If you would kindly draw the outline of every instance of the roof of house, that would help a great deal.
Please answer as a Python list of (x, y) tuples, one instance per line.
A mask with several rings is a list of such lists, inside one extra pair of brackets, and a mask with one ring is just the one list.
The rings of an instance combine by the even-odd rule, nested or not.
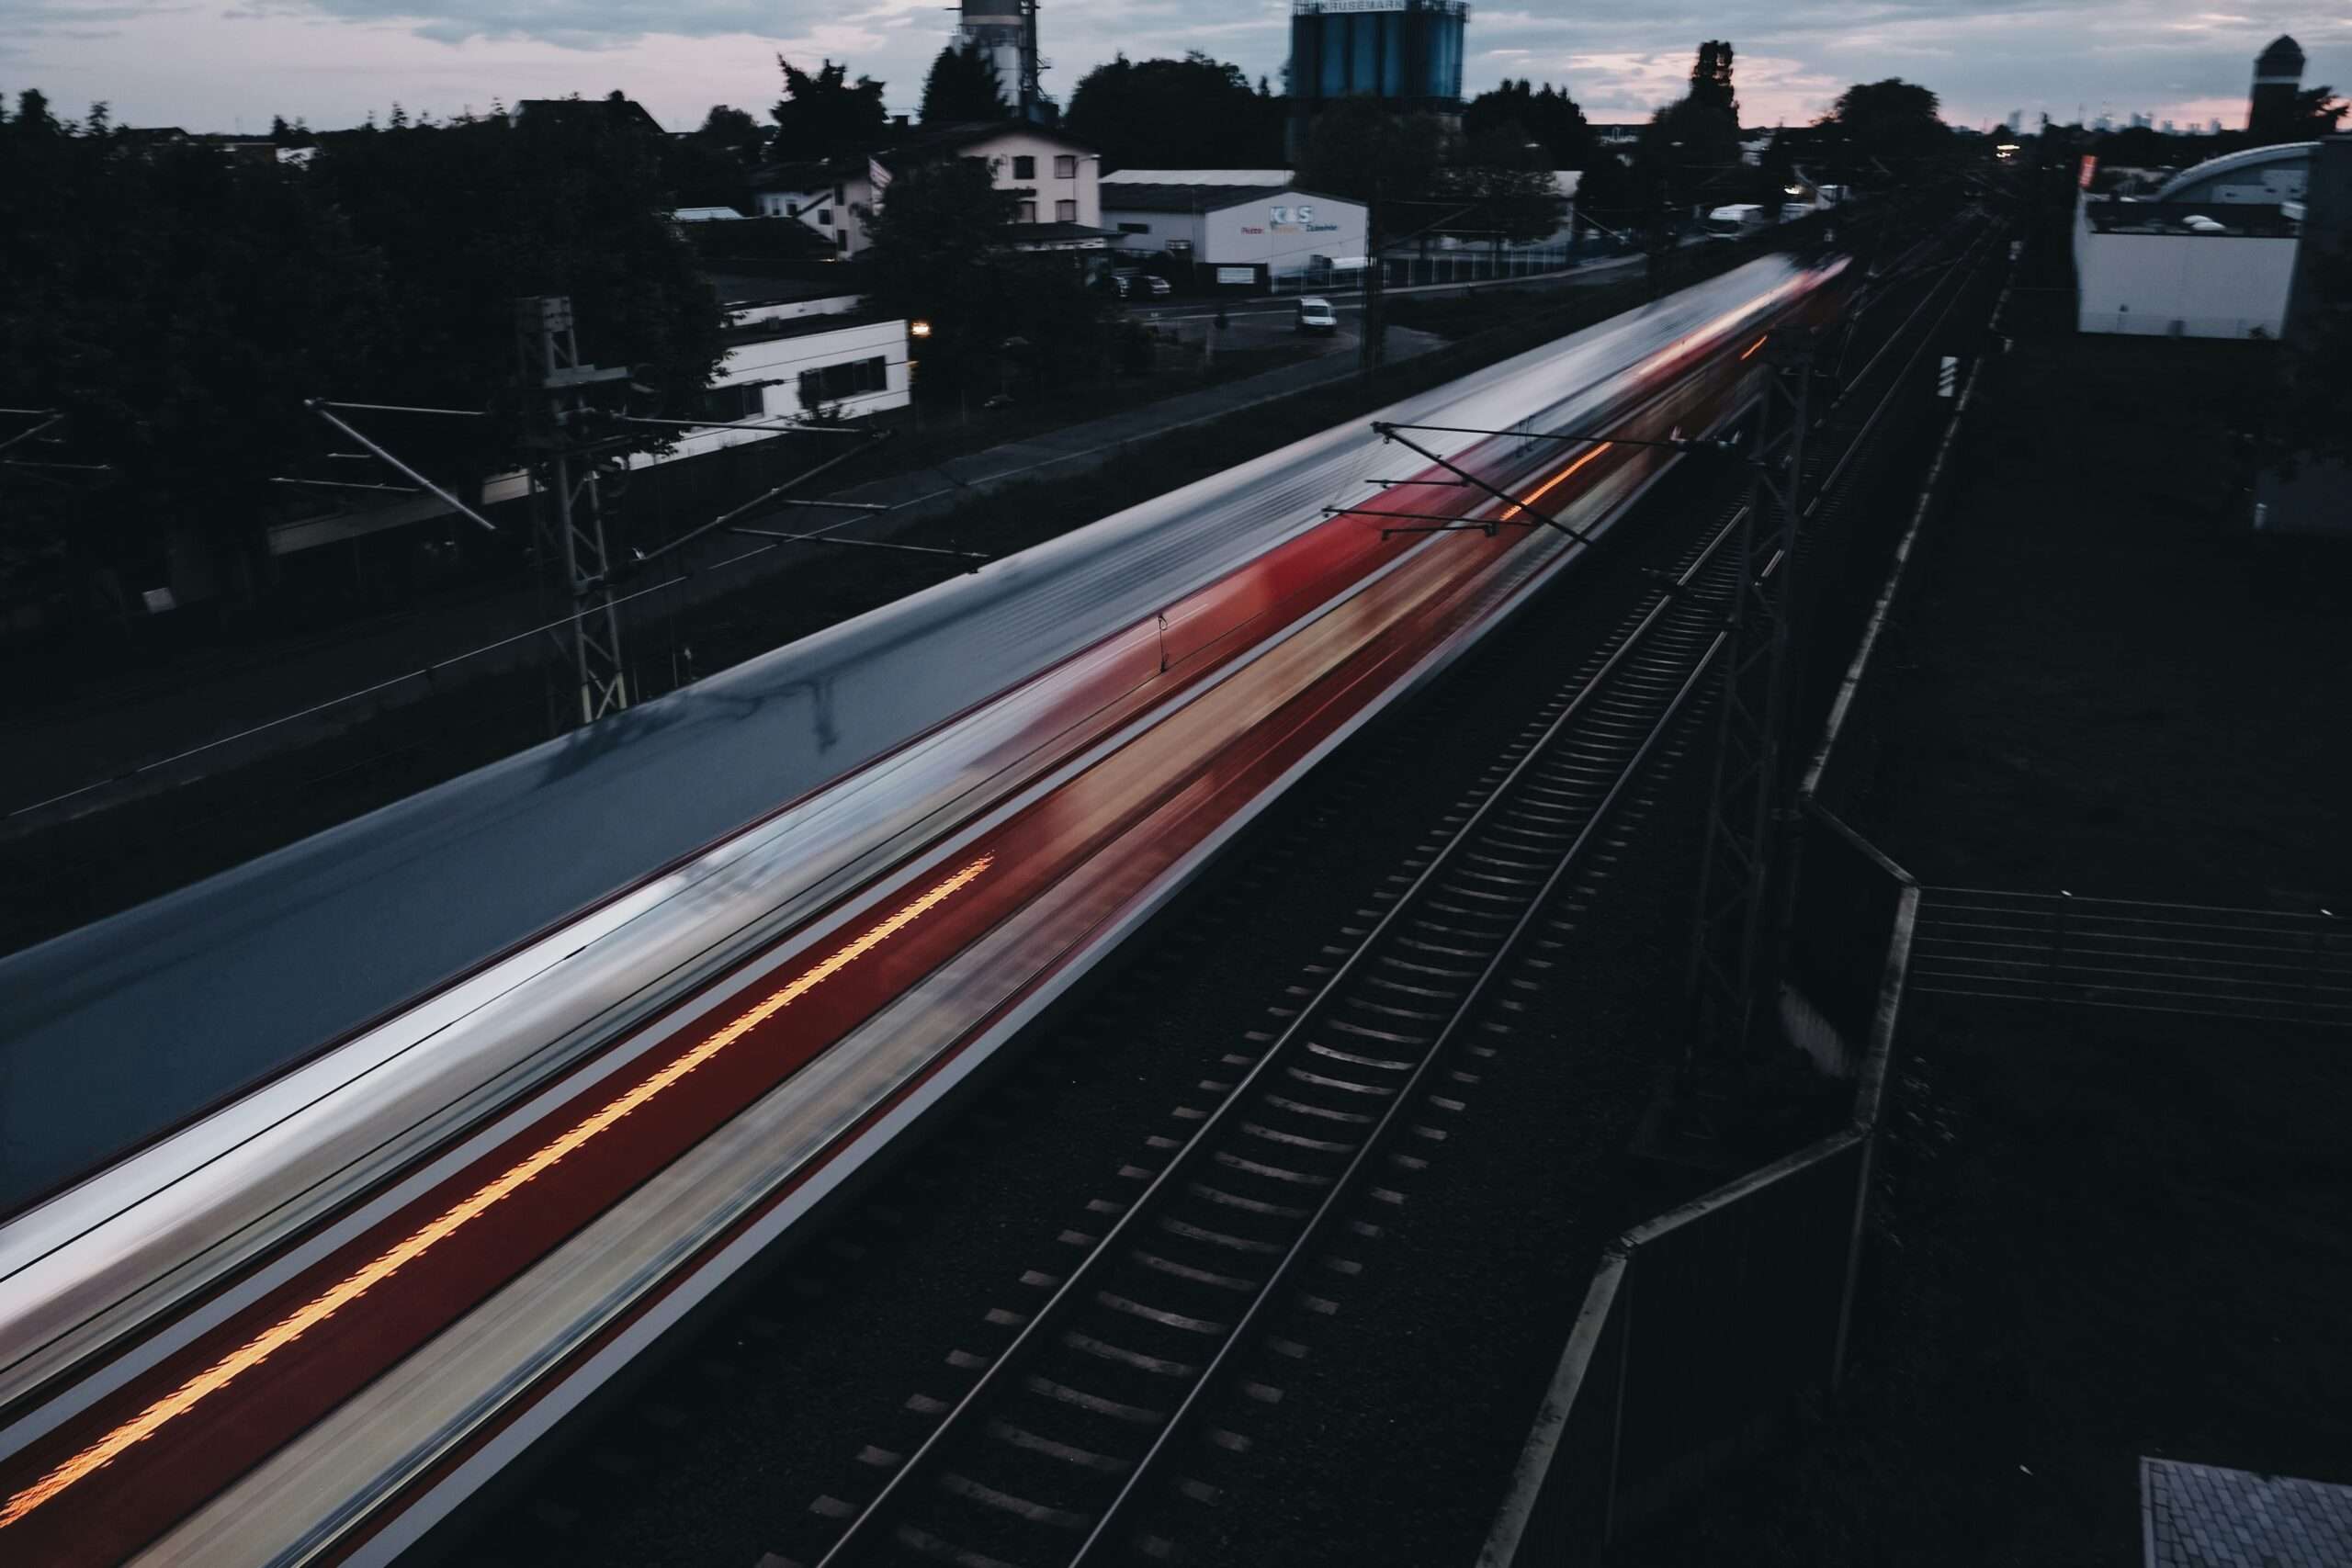
[(601, 118), (658, 135), (664, 134), (658, 121), (637, 101), (624, 97), (611, 96), (601, 98), (537, 98), (518, 100), (513, 112), (517, 119), (572, 120), (584, 122)]
[(1006, 243), (1017, 248), (1038, 248), (1096, 241), (1107, 242), (1120, 238), (1116, 231), (1068, 221), (1008, 224), (1001, 231)]
[(862, 294), (866, 287), (865, 274), (856, 264), (842, 262), (755, 261), (746, 260), (700, 269), (700, 276), (712, 286), (722, 304), (731, 309), (758, 304), (795, 302)]
[(1274, 186), (1287, 186), (1294, 173), (1289, 169), (1124, 169), (1101, 175), (1102, 185), (1173, 185)]
[[(752, 179), (755, 190), (793, 192), (819, 190), (836, 182), (852, 168), (848, 160), (816, 160), (765, 165), (754, 171)], [(855, 172), (864, 174), (864, 167), (860, 164)]]
[(827, 335), (870, 327), (879, 323), (904, 320), (883, 312), (854, 309), (851, 310), (729, 322), (721, 331), (721, 343), (730, 347)]
[(1103, 186), (1101, 198), (1105, 209), (1160, 212), (1207, 212), (1261, 200), (1287, 193), (1288, 184), (1241, 186), (1196, 182), (1155, 184), (1124, 182)]
[(1091, 145), (1057, 130), (1021, 121), (1008, 121), (959, 123), (919, 131), (873, 153), (876, 160), (893, 170), (956, 154), (966, 147), (1000, 135), (1016, 133), (1064, 146), (1080, 152), (1094, 152)]

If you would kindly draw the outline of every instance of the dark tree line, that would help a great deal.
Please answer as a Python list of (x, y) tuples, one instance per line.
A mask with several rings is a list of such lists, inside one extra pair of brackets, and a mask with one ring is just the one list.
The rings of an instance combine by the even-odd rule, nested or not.
[(1130, 61), (1123, 54), (1086, 73), (1072, 94), (1064, 123), (1070, 133), (1100, 150), (1104, 173), (1125, 168), (1265, 168), (1283, 166), (1284, 100), (1274, 96), (1264, 78), (1253, 87), (1238, 67), (1195, 51), (1182, 58)]
[(662, 139), (594, 113), (512, 123), (503, 117), (321, 136), (308, 167), (228, 156), (202, 142), (153, 144), (112, 128), (100, 109), (80, 123), (62, 123), (34, 92), (0, 123), (0, 406), (61, 411), (69, 445), (42, 449), (102, 468), (10, 468), (0, 479), (0, 526), (14, 541), (62, 539), (94, 564), (148, 571), (167, 543), (208, 548), (232, 571), (293, 493), (272, 479), (319, 470), (319, 455), (340, 443), (303, 406), (312, 396), (492, 411), (492, 419), (415, 421), (401, 447), (454, 481), (514, 460), (514, 297), (561, 292), (575, 299), (584, 355), (633, 367), (647, 400), (677, 404), (704, 387), (720, 354), (718, 304), (661, 211), (669, 200)]

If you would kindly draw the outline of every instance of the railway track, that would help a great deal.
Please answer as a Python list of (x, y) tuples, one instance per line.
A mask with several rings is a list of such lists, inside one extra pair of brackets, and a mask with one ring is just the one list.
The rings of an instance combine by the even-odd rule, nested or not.
[[(905, 1357), (856, 1400), (865, 1413), (825, 1416), (863, 1330), (839, 1323), (845, 1348), (796, 1372), (802, 1410), (776, 1411), (773, 1436), (740, 1390), (838, 1273), (856, 1289), (892, 1252), (903, 1209), (862, 1240), (839, 1237), (780, 1287), (775, 1305), (710, 1329), (694, 1354), (710, 1389), (665, 1380), (643, 1412), (600, 1427), (589, 1467), (560, 1476), (499, 1525), (515, 1562), (539, 1560), (556, 1529), (582, 1561), (882, 1562), (1043, 1562), (1124, 1560), (1183, 1541), (1188, 1558), (1233, 1529), (1198, 1507), (1223, 1486), (1255, 1517), (1258, 1481), (1289, 1464), (1307, 1404), (1320, 1411), (1338, 1363), (1312, 1371), (1292, 1353), (1355, 1337), (1359, 1265), (1395, 1279), (1419, 1241), (1379, 1236), (1410, 1212), (1434, 1222), (1447, 1178), (1416, 1174), (1442, 1155), (1458, 1166), (1528, 1065), (1508, 1048), (1573, 972), (1572, 935), (1659, 792), (1638, 761), (1683, 752), (1728, 594), (1733, 512), (1702, 502), (1712, 522), (1659, 519), (1690, 543), (1653, 575), (1616, 561), (1601, 607), (1635, 602), (1618, 624), (1549, 696), (1487, 701), (1476, 741), (1418, 717), (1357, 765), (1377, 795), (1381, 772), (1461, 739), (1495, 759), (1461, 797), (1424, 788), (1399, 822), (1436, 820), (1398, 872), (1343, 922), (1346, 902), (1325, 902), (1292, 959), (1316, 958), (1257, 1032), (1233, 1010), (1183, 1057), (1201, 1066), (1151, 1077), (1182, 1103), (1079, 1218), (1079, 1201), (1148, 1125), (1106, 1141), (1096, 1103), (1058, 1143), (1003, 1130), (1069, 1076), (1046, 1066), (942, 1138), (934, 1169), (891, 1201), (955, 1215), (962, 1265), (893, 1261), (911, 1299), (1034, 1263), (981, 1324), (922, 1331), (949, 1364)], [(1875, 321), (1808, 449), (1808, 491), (1836, 480), (1904, 352), (1884, 352), (1933, 313), (1931, 272)], [(609, 1476), (669, 1466), (682, 1444), (733, 1480), (696, 1481), (694, 1503), (640, 1508), (613, 1495)], [(938, 1199), (928, 1182), (968, 1187), (975, 1155), (1009, 1137), (1035, 1148), (1012, 1197)], [(1198, 964), (1197, 931), (1077, 1032), (1121, 1032), (1124, 1008), (1160, 1008), (1162, 987)], [(1031, 1258), (981, 1257), (963, 1232), (1012, 1237), (1056, 1211)], [(1551, 841), (1508, 835), (1543, 787), (1556, 793)], [(1097, 1099), (1133, 1098), (1138, 1069), (1114, 1069)], [(728, 1436), (684, 1442), (706, 1402)], [(1079, 1037), (1040, 1054), (1072, 1053), (1095, 1071), (1095, 1042)], [(1428, 772), (1463, 780), (1476, 764), (1458, 752)], [(1340, 1024), (1406, 1038), (1406, 1044), (1348, 1033)], [(1525, 725), (1505, 715), (1523, 701), (1541, 707)], [(1315, 955), (1326, 920), (1347, 927)]]
[(869, 1448), (863, 1459), (883, 1483), (862, 1506), (829, 1497), (820, 1508), (848, 1520), (823, 1565), (896, 1562), (1035, 1565), (1106, 1562), (1164, 1552), (1170, 1543), (1133, 1526), (1158, 1501), (1211, 1490), (1190, 1472), (1202, 1442), (1230, 1451), (1249, 1445), (1223, 1416), (1230, 1401), (1279, 1401), (1280, 1359), (1298, 1352), (1293, 1320), (1337, 1310), (1333, 1297), (1438, 1145), (1492, 1047), (1479, 1038), (1559, 944), (1546, 934), (1560, 897), (1623, 842), (1611, 830), (1641, 778), (1701, 699), (1722, 646), (1740, 514), (1735, 511), (1637, 605), (1512, 743), (1324, 957), (1319, 980), (1283, 1023), (1224, 1059), (1231, 1077), (1199, 1086), (1214, 1104), (1185, 1108), (1191, 1136), (1150, 1140), (1157, 1164), (1124, 1168), (1127, 1194), (1091, 1204), (1103, 1225), (1066, 1274), (1026, 1278), (1045, 1297), (1033, 1312), (990, 1314), (1013, 1337), (986, 1360), (958, 1352), (976, 1381), (909, 1454)]
[[(1170, 1503), (1215, 1501), (1214, 1475), (1250, 1448), (1248, 1404), (1279, 1403), (1285, 1359), (1305, 1354), (1302, 1325), (1338, 1310), (1337, 1297), (1450, 1130), (1499, 1030), (1559, 943), (1545, 937), (1564, 892), (1589, 895), (1594, 863), (1623, 846), (1611, 827), (1646, 769), (1714, 685), (1744, 510), (1735, 509), (1639, 604), (1510, 745), (1318, 964), (1281, 1028), (1255, 1035), (1182, 1111), (1189, 1136), (1151, 1138), (1152, 1157), (1119, 1172), (1126, 1191), (1091, 1203), (1101, 1233), (1062, 1236), (1080, 1252), (1067, 1272), (1025, 1275), (1034, 1307), (989, 1314), (1010, 1338), (994, 1354), (951, 1357), (974, 1378), (960, 1400), (911, 1402), (935, 1426), (905, 1453), (870, 1445), (860, 1468), (880, 1484), (862, 1504), (828, 1496), (817, 1507), (844, 1523), (819, 1566), (934, 1562), (1001, 1568), (1166, 1559), (1178, 1544), (1158, 1523)], [(1914, 326), (1949, 317), (1962, 289), (1929, 285), (1820, 418), (1807, 465), (1814, 514), (1852, 488), (1846, 480), (1894, 395), (1888, 374), (1917, 358)]]

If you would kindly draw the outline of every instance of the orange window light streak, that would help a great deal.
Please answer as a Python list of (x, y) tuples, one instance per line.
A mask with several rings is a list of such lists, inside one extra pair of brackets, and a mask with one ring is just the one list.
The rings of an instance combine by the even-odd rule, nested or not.
[(1533, 491), (1522, 502), (1513, 502), (1519, 510), (1532, 510), (1532, 504), (1607, 450), (1614, 443), (1602, 441), (1560, 471)]
[(985, 853), (920, 895), (663, 1067), (555, 1138), (317, 1297), (195, 1376), (14, 1495), (0, 1509), (0, 1529), (14, 1524), (157, 1432), (313, 1329), (696, 1070), (764, 1022), (978, 879), (994, 859)]
[(1741, 354), (1740, 358), (1743, 362), (1758, 352), (1769, 339), (1770, 334), (1766, 333), (1758, 339)]

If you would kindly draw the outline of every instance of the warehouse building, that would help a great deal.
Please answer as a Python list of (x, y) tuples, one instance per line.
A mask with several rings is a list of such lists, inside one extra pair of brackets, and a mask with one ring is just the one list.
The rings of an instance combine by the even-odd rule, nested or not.
[(1188, 267), (1199, 286), (1263, 289), (1278, 279), (1314, 278), (1361, 268), (1367, 250), (1367, 212), (1363, 204), (1281, 184), (1237, 185), (1207, 180), (1160, 182), (1122, 177), (1101, 186), (1102, 222), (1116, 233), (1119, 250), (1129, 258), (1161, 254)]
[(2106, 200), (2085, 196), (2078, 206), (2075, 245), (2079, 330), (2087, 333), (2241, 338), (2279, 336), (2285, 321), (2302, 225), (2304, 201), (2318, 142), (2301, 142), (2253, 149), (2223, 155), (2182, 171), (2145, 200)]

